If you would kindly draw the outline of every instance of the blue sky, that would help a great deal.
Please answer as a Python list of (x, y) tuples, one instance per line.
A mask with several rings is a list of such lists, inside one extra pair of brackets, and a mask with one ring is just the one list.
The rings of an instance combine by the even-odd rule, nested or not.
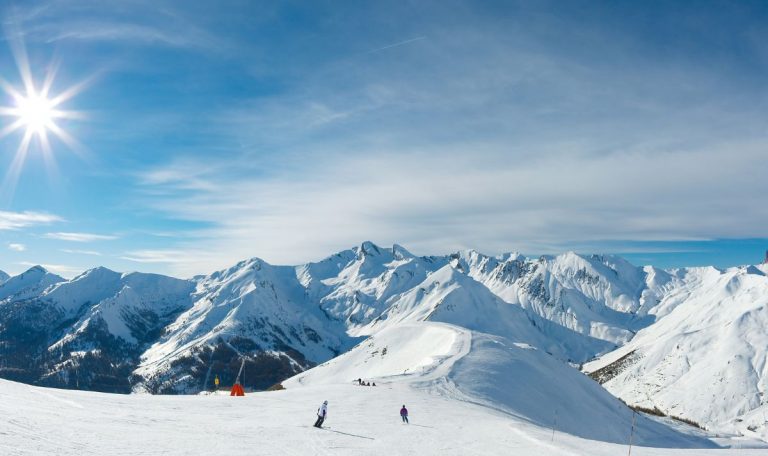
[[(762, 2), (333, 1), (297, 2), (135, 0), (118, 2), (74, 0), (1, 3), (0, 77), (18, 90), (24, 87), (17, 66), (19, 49), (26, 49), (32, 76), (39, 86), (52, 62), (59, 62), (50, 94), (78, 88), (60, 107), (83, 115), (57, 121), (79, 144), (53, 139), (49, 159), (34, 139), (18, 173), (12, 166), (25, 129), (0, 137), (0, 269), (16, 274), (36, 263), (67, 276), (95, 266), (192, 276), (228, 266), (253, 255), (274, 263), (297, 263), (314, 260), (369, 239), (383, 245), (399, 243), (418, 254), (439, 254), (470, 247), (492, 255), (512, 250), (534, 255), (566, 251), (618, 253), (639, 264), (652, 263), (664, 267), (711, 264), (723, 266), (760, 262), (768, 245), (768, 130), (768, 5)], [(2, 93), (0, 106), (13, 106), (15, 100)], [(15, 119), (0, 116), (0, 131)]]

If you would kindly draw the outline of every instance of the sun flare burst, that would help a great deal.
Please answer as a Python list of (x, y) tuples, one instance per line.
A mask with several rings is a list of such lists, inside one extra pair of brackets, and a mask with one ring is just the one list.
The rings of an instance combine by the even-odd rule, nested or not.
[(27, 128), (38, 134), (48, 129), (56, 114), (53, 109), (51, 101), (37, 94), (33, 94), (25, 98), (18, 100), (17, 105), (18, 117)]
[(84, 83), (73, 86), (55, 95), (50, 94), (57, 73), (58, 65), (54, 63), (47, 68), (44, 81), (39, 87), (35, 82), (24, 45), (19, 41), (11, 46), (24, 89), (18, 89), (0, 77), (0, 89), (6, 93), (11, 104), (7, 106), (0, 106), (0, 115), (7, 120), (0, 120), (0, 139), (16, 132), (22, 132), (20, 141), (2, 186), (2, 193), (13, 193), (22, 168), (31, 149), (37, 144), (49, 169), (55, 169), (56, 165), (53, 156), (54, 149), (51, 143), (51, 136), (56, 138), (74, 152), (79, 153), (83, 147), (67, 132), (60, 125), (61, 121), (69, 119), (81, 119), (85, 117), (81, 112), (63, 109), (63, 104), (79, 93), (85, 87)]

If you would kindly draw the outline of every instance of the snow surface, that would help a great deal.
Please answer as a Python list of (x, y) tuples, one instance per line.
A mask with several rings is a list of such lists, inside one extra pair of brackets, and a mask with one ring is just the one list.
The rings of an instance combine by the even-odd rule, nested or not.
[[(721, 271), (714, 268), (695, 268), (673, 272), (673, 281), (678, 283), (656, 306), (656, 312), (664, 315), (658, 322), (639, 332), (633, 340), (619, 349), (585, 365), (584, 369), (590, 373), (612, 365), (621, 364), (619, 372), (604, 385), (608, 390), (632, 404), (659, 409), (669, 414), (687, 418), (724, 432), (735, 432), (768, 440), (768, 317), (768, 280), (764, 267), (748, 266)], [(625, 362), (615, 363), (626, 355)]]
[[(550, 355), (532, 346), (500, 337), (472, 331), (453, 325), (424, 322), (397, 326), (378, 333), (347, 353), (284, 382), (286, 388), (353, 382), (357, 378), (390, 384), (404, 383), (439, 396), (481, 405), (541, 427), (551, 426), (556, 412), (559, 430), (588, 439), (619, 443), (626, 439), (626, 431), (631, 425), (632, 411), (588, 377)], [(646, 445), (696, 447), (713, 446), (705, 439), (681, 433), (643, 417), (637, 423), (636, 442)]]
[[(285, 382), (286, 390), (251, 394), (237, 399), (224, 394), (184, 396), (116, 395), (75, 391), (49, 390), (0, 380), (0, 452), (5, 455), (205, 455), (215, 454), (238, 455), (497, 455), (501, 454), (602, 455), (626, 454), (630, 413), (617, 401), (584, 376), (547, 354), (526, 345), (440, 323), (419, 323), (383, 331), (346, 354)], [(634, 446), (633, 455), (708, 455), (765, 454), (768, 448), (749, 441), (719, 442), (738, 445), (730, 449), (720, 449), (702, 433), (681, 427), (674, 429), (648, 418), (638, 419), (636, 441), (658, 447)], [(312, 428), (316, 410), (323, 400), (330, 401), (325, 430)], [(359, 375), (377, 383), (377, 387), (361, 387), (351, 380)], [(404, 403), (409, 409), (410, 424), (402, 424), (397, 412)], [(551, 411), (555, 403), (559, 406), (556, 425)], [(584, 393), (597, 399), (582, 403)], [(549, 388), (553, 383), (563, 388), (559, 392)], [(498, 388), (504, 383), (517, 388)], [(546, 389), (554, 395), (540, 394)]]
[(586, 335), (619, 345), (631, 339), (637, 330), (653, 322), (638, 312), (646, 302), (642, 293), (650, 286), (646, 281), (649, 276), (645, 271), (616, 256), (604, 255), (585, 256), (570, 252), (556, 256), (543, 256), (537, 259), (528, 259), (520, 255), (506, 255), (500, 258), (491, 258), (473, 251), (456, 254), (455, 265), (507, 302), (518, 305), (560, 325)]
[(583, 359), (610, 350), (614, 346), (608, 342), (592, 338), (539, 318), (519, 306), (506, 303), (484, 286), (461, 272), (451, 265), (446, 264), (415, 287), (390, 299), (388, 309), (371, 323), (358, 329), (357, 333), (374, 334), (382, 329), (399, 326), (406, 322), (431, 321), (451, 323), (468, 329), (492, 334), (531, 344), (555, 354), (562, 359)]

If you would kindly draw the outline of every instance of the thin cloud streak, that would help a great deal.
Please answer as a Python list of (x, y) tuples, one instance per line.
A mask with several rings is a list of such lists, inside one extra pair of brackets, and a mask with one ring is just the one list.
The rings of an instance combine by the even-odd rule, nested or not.
[(128, 252), (119, 258), (129, 261), (140, 263), (182, 263), (187, 262), (194, 253), (188, 251), (172, 250), (139, 250)]
[(85, 243), (97, 241), (106, 241), (118, 239), (118, 236), (87, 233), (69, 232), (53, 232), (44, 234), (44, 238), (73, 242)]
[(401, 46), (406, 45), (418, 41), (426, 39), (426, 36), (420, 36), (418, 37), (402, 41), (371, 50), (364, 53), (365, 54), (370, 54), (382, 51)]
[(168, 5), (154, 11), (154, 14), (146, 14), (148, 5), (122, 8), (118, 10), (102, 2), (88, 2), (56, 3), (44, 8), (16, 9), (16, 13), (8, 22), (18, 28), (20, 35), (46, 43), (55, 43), (65, 41), (79, 41), (91, 43), (105, 43), (124, 44), (134, 46), (152, 46), (218, 53), (222, 53), (234, 48), (234, 44), (198, 25), (181, 13), (182, 9), (177, 11)]
[(49, 213), (29, 211), (19, 212), (0, 211), (0, 230), (16, 230), (33, 226), (42, 225), (47, 225), (65, 220), (60, 217)]
[(106, 23), (102, 21), (94, 21), (92, 22), (79, 22), (64, 24), (48, 25), (44, 28), (38, 29), (37, 32), (46, 31), (51, 35), (45, 40), (50, 43), (63, 40), (104, 41), (126, 41), (136, 44), (154, 45), (158, 44), (172, 47), (185, 48), (208, 48), (213, 46), (205, 41), (191, 39), (189, 35), (174, 35), (149, 26), (125, 23)]
[(61, 252), (70, 254), (79, 255), (100, 256), (103, 254), (97, 251), (87, 250), (65, 249), (60, 249)]

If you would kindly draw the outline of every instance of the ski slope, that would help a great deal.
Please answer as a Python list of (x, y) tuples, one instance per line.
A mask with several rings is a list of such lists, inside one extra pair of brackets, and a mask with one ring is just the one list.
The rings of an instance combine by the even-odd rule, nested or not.
[[(588, 403), (581, 395), (599, 387), (586, 377), (544, 353), (523, 344), (441, 323), (410, 324), (382, 332), (343, 355), (284, 382), (285, 390), (251, 394), (239, 399), (223, 394), (188, 396), (117, 395), (87, 392), (44, 389), (0, 380), (0, 453), (6, 455), (213, 455), (456, 455), (625, 455), (629, 428), (621, 404), (603, 391)], [(646, 418), (638, 419), (636, 441), (658, 447), (633, 447), (633, 455), (764, 455), (768, 448), (743, 448), (757, 444), (738, 441), (732, 449), (721, 449), (702, 433), (671, 427)], [(323, 400), (329, 400), (329, 413), (325, 430), (312, 428), (315, 410)], [(550, 406), (562, 403), (557, 428), (553, 436)], [(403, 403), (409, 408), (411, 424), (401, 424), (398, 412)], [(377, 387), (362, 387), (351, 381), (360, 376), (377, 383)], [(560, 391), (552, 391), (553, 384), (560, 385)]]
[[(471, 331), (458, 326), (427, 322), (398, 326), (382, 331), (343, 355), (284, 382), (286, 387), (342, 384), (356, 378), (375, 379), (392, 384), (405, 383), (418, 390), (456, 401), (476, 404), (531, 424), (545, 428), (551, 426), (557, 413), (558, 427), (569, 434), (589, 439), (617, 443), (624, 442), (632, 420), (632, 411), (589, 378), (551, 355), (527, 344), (488, 334)], [(642, 416), (637, 422), (636, 442), (647, 445), (673, 447), (705, 447), (713, 445), (707, 439), (677, 431)]]

